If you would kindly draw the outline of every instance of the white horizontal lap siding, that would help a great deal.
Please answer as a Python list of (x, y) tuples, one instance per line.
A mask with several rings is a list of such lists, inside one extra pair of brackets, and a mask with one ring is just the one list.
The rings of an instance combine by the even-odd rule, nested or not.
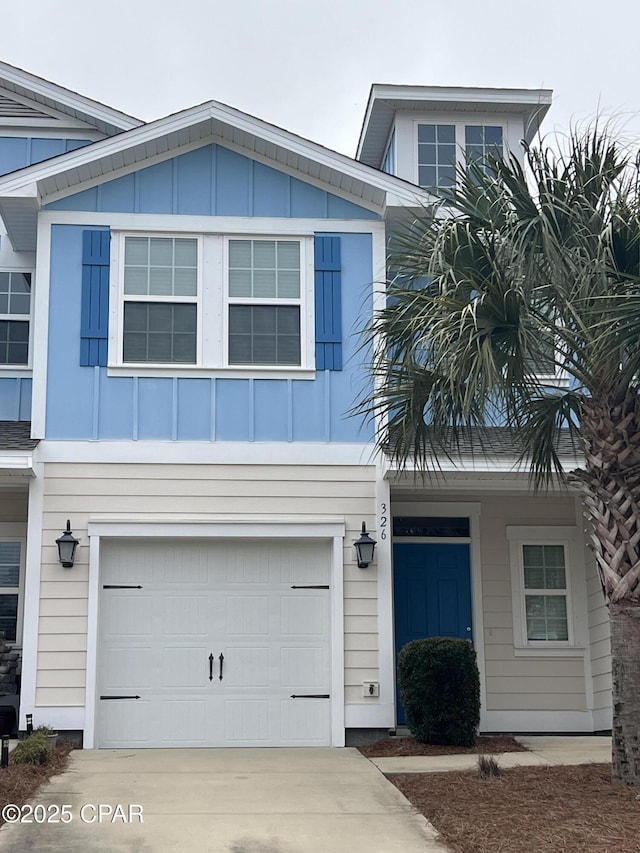
[[(345, 645), (345, 676), (348, 696), (362, 700), (362, 679), (378, 680), (377, 589), (375, 567), (364, 572), (355, 566), (353, 542), (359, 536), (362, 520), (375, 532), (375, 470), (374, 466), (228, 465), (45, 463), (39, 656), (36, 705), (84, 705), (86, 646), (89, 542), (86, 528), (90, 519), (176, 521), (245, 516), (275, 516), (312, 522), (326, 516), (345, 518), (346, 531), (344, 547)], [(63, 569), (58, 562), (55, 541), (69, 520), (80, 545), (74, 569)], [(64, 671), (64, 678), (56, 681), (56, 674)]]
[(611, 692), (612, 688), (611, 669), (610, 623), (601, 583), (597, 573), (597, 569), (593, 560), (588, 558), (587, 567), (587, 592), (589, 635), (589, 646), (593, 684), (593, 708), (595, 712), (600, 711), (610, 712), (611, 706)]
[(513, 615), (509, 545), (506, 534), (506, 526), (575, 526), (575, 503), (572, 497), (548, 495), (537, 497), (483, 497), (480, 518), (483, 594), (485, 657), (487, 692), (487, 710), (558, 711), (587, 709), (583, 656), (552, 657), (542, 654), (538, 657), (516, 656), (514, 648)]

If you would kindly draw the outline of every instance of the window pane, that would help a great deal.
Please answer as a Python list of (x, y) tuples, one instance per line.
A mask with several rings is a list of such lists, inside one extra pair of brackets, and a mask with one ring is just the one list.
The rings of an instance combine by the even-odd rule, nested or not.
[(275, 270), (257, 270), (254, 272), (253, 283), (253, 296), (257, 298), (274, 298), (276, 295), (276, 274)]
[(149, 273), (149, 295), (165, 296), (169, 296), (173, 295), (173, 272), (171, 268), (151, 267)]
[(523, 559), (526, 567), (544, 567), (543, 549), (543, 545), (523, 545)]
[(6, 640), (14, 642), (16, 639), (18, 596), (17, 594), (0, 594), (0, 630), (4, 633)]
[(151, 266), (164, 266), (173, 267), (173, 240), (165, 238), (151, 238), (150, 243), (149, 262)]
[(543, 545), (523, 545), (523, 556), (525, 587), (529, 589), (566, 589), (566, 580), (564, 546), (555, 544), (545, 544)]
[(419, 185), (425, 188), (436, 187), (436, 166), (419, 166)]
[(20, 542), (0, 542), (0, 587), (19, 587), (19, 582), (20, 558), (21, 546)]
[(437, 163), (436, 148), (436, 144), (419, 144), (419, 163), (425, 165), (434, 165)]
[(250, 240), (232, 240), (229, 244), (229, 264), (231, 268), (243, 268), (250, 269), (252, 266), (252, 253)]
[(28, 352), (29, 322), (9, 321), (4, 320), (0, 322), (0, 363), (5, 364), (28, 364)]
[(148, 280), (149, 274), (147, 266), (143, 268), (137, 267), (126, 267), (124, 271), (124, 293), (128, 295), (147, 295), (148, 291)]
[(566, 596), (527, 595), (525, 599), (526, 603), (527, 639), (533, 640), (568, 641), (568, 624), (566, 606)]
[(125, 244), (124, 291), (127, 295), (184, 296), (197, 296), (197, 240), (181, 238), (139, 237), (126, 237)]
[(149, 261), (149, 240), (145, 237), (127, 237), (125, 240), (125, 265), (140, 265), (147, 266)]
[(174, 275), (174, 296), (197, 296), (197, 270), (194, 268), (176, 268)]
[(276, 265), (276, 246), (274, 241), (254, 241), (253, 246), (253, 266), (257, 269), (275, 269)]
[(475, 145), (482, 145), (483, 141), (483, 130), (482, 126), (465, 126), (465, 142), (466, 146)]
[(234, 364), (249, 364), (300, 365), (300, 312), (298, 306), (243, 306), (231, 305), (229, 309), (229, 363)]
[(249, 241), (230, 240), (229, 245), (229, 297), (269, 299), (280, 298), (300, 298), (300, 241), (267, 241), (263, 240)]
[(252, 275), (250, 270), (230, 269), (229, 276), (229, 295), (232, 297), (251, 297), (252, 293)]
[(277, 296), (281, 298), (299, 298), (300, 294), (300, 273), (297, 271), (279, 271), (278, 276), (278, 291)]
[(175, 239), (175, 263), (176, 267), (197, 267), (197, 239)]
[(137, 303), (125, 302), (124, 315), (123, 358), (124, 362), (159, 363), (196, 363), (197, 325), (197, 306), (192, 304), (150, 303)]
[(279, 270), (287, 269), (290, 270), (299, 270), (300, 264), (300, 244), (296, 241), (278, 241), (277, 246), (277, 261)]
[(418, 142), (435, 142), (435, 125), (418, 125)]
[(437, 135), (439, 143), (447, 143), (451, 144), (455, 147), (455, 125), (437, 125)]

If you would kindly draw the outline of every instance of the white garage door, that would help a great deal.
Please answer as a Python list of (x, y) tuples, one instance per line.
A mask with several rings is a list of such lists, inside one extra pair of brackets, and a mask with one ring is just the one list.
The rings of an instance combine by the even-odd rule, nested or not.
[(167, 540), (143, 541), (106, 541), (102, 548), (98, 688), (97, 734), (99, 747), (287, 746), (330, 745), (330, 706), (329, 603), (330, 553), (329, 543), (256, 541), (251, 542)]

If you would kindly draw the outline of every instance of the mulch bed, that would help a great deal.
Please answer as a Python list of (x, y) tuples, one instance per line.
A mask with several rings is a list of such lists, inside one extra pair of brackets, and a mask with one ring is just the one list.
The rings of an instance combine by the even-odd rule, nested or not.
[[(45, 765), (15, 764), (11, 754), (9, 758), (9, 767), (0, 769), (0, 809), (10, 803), (20, 806), (29, 801), (40, 787), (53, 776), (59, 774), (65, 770), (68, 764), (70, 752), (74, 749), (74, 744), (69, 742), (61, 742), (52, 750), (49, 762)], [(0, 826), (4, 823), (0, 816)]]
[(479, 736), (474, 747), (453, 747), (418, 743), (414, 737), (395, 736), (357, 747), (366, 758), (430, 755), (469, 754), (476, 754), (480, 753), (493, 754), (507, 752), (523, 752), (528, 750), (509, 735), (499, 735), (495, 736)]
[(583, 766), (523, 767), (505, 770), (500, 778), (485, 780), (477, 779), (476, 771), (395, 775), (388, 777), (440, 833), (442, 842), (456, 853), (638, 853), (640, 849), (640, 789), (611, 783), (611, 764), (592, 764)]

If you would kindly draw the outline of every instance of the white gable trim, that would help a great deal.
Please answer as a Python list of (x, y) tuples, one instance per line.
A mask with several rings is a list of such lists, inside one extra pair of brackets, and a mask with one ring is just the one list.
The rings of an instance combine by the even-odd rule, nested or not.
[(67, 119), (70, 117), (91, 125), (104, 133), (111, 134), (136, 127), (142, 124), (140, 120), (9, 64), (0, 62), (0, 87), (6, 90), (11, 97), (28, 99), (46, 112), (57, 111)]
[[(287, 158), (298, 164), (298, 173), (318, 179), (324, 185), (345, 190), (350, 184), (355, 198), (368, 188), (391, 194), (405, 203), (414, 204), (430, 197), (419, 188), (274, 126), (216, 102), (210, 102), (129, 131), (59, 157), (18, 171), (0, 179), (0, 195), (14, 194), (27, 184), (55, 178), (58, 189), (76, 192), (84, 189), (86, 178), (99, 176), (103, 179), (126, 166), (132, 165), (138, 168), (165, 152), (182, 149), (192, 141), (188, 135), (204, 130), (196, 141), (218, 135), (228, 145), (223, 130), (232, 131), (236, 138), (244, 136), (244, 143), (239, 143), (239, 149), (251, 157), (261, 154), (259, 148), (264, 148), (265, 162), (287, 165)], [(47, 197), (47, 189), (39, 185), (40, 196)], [(252, 140), (259, 146), (255, 149), (246, 144)]]

